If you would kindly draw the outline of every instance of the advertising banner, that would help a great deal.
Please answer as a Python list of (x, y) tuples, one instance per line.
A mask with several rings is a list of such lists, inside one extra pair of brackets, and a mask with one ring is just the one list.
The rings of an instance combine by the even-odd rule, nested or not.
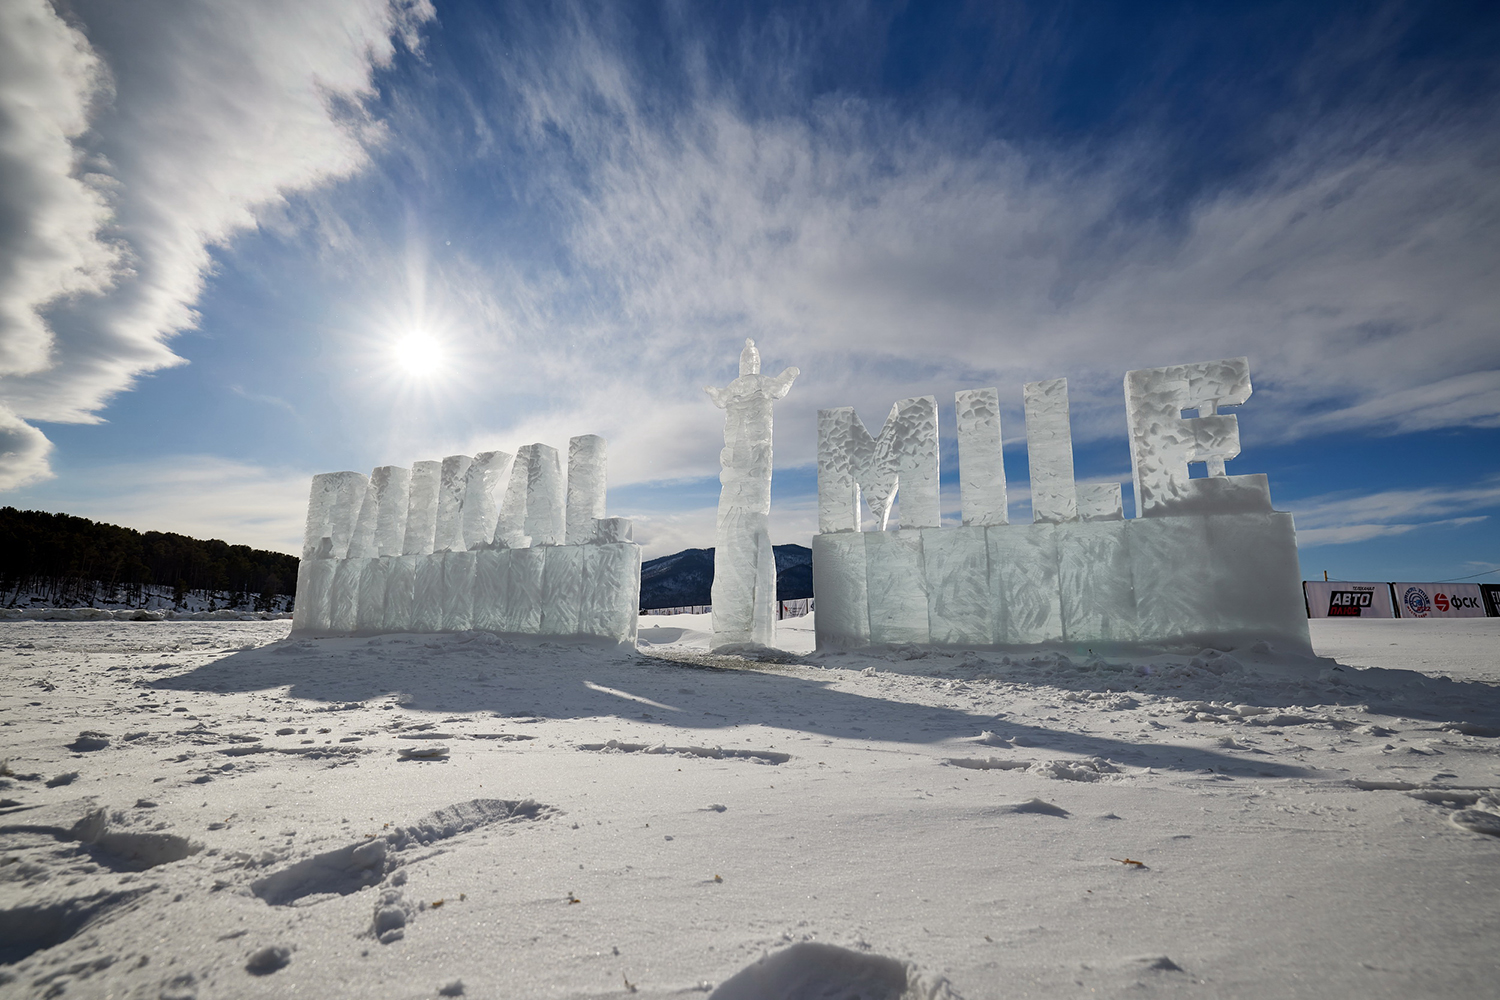
[(1398, 604), (1399, 615), (1403, 618), (1457, 618), (1484, 617), (1486, 613), (1480, 586), (1476, 584), (1450, 583), (1397, 583), (1393, 584)]
[(1486, 611), (1489, 616), (1500, 616), (1500, 584), (1481, 584), (1480, 588), (1486, 602)]
[(1390, 585), (1383, 582), (1306, 581), (1303, 585), (1310, 618), (1326, 618), (1353, 617), (1390, 619), (1396, 617), (1392, 606)]

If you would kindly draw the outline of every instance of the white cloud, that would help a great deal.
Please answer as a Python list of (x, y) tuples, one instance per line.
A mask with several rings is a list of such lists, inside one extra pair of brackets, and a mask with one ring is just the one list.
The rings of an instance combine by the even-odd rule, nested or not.
[(63, 23), (45, 0), (17, 0), (0, 5), (0, 220), (0, 312), (0, 374), (25, 374), (47, 367), (52, 339), (38, 309), (69, 293), (98, 291), (109, 284), (118, 251), (99, 235), (110, 214), (100, 177), (87, 174), (74, 141), (87, 130), (90, 107), (108, 94), (108, 74), (81, 32)]
[[(66, 8), (81, 26), (72, 29), (39, 0), (6, 5), (1, 35), (27, 58), (0, 53), (7, 84), (0, 93), (0, 157), (25, 163), (26, 171), (6, 170), (27, 182), (4, 196), (28, 199), (24, 211), (0, 231), (0, 342), (7, 345), (0, 395), (14, 413), (29, 420), (85, 422), (138, 374), (179, 363), (166, 341), (197, 321), (193, 308), (212, 266), (209, 248), (256, 224), (256, 212), (292, 193), (348, 175), (366, 163), (366, 145), (382, 135), (360, 103), (372, 94), (372, 73), (395, 53), (392, 36), (409, 33), (433, 11), (427, 0), (281, 0), (250, 5), (189, 5), (153, 0), (124, 5), (105, 0), (76, 0)], [(109, 101), (94, 102), (106, 73), (114, 86)]]
[[(1247, 444), (1351, 426), (1375, 432), (1500, 423), (1500, 188), (1493, 183), (1494, 132), (1487, 121), (1319, 121), (1300, 145), (1251, 180), (1201, 197), (1176, 216), (1130, 217), (1122, 206), (1153, 178), (1150, 149), (1122, 147), (1101, 165), (1069, 149), (974, 142), (972, 124), (948, 113), (915, 113), (833, 97), (790, 114), (750, 113), (707, 81), (680, 107), (651, 102), (622, 56), (577, 23), (563, 44), (507, 59), (502, 68), (526, 102), (522, 119), (544, 164), (565, 135), (568, 167), (542, 171), (571, 224), (567, 245), (585, 271), (561, 291), (547, 279), (504, 290), (538, 324), (516, 349), (550, 358), (587, 390), (618, 377), (622, 358), (674, 402), (688, 399), (703, 374), (719, 369), (748, 334), (769, 354), (805, 371), (794, 392), (798, 409), (854, 404), (873, 419), (899, 397), (997, 383), (1014, 411), (1027, 378), (1069, 376), (1079, 439), (1123, 436), (1120, 378), (1127, 369), (1249, 353), (1261, 395), (1246, 406)], [(812, 428), (803, 421), (783, 454), (790, 465), (811, 460)]]
[(1297, 541), (1299, 548), (1308, 548), (1326, 545), (1345, 544), (1365, 541), (1376, 538), (1402, 535), (1414, 530), (1443, 526), (1457, 527), (1485, 520), (1487, 516), (1473, 516), (1416, 523), (1379, 524), (1367, 523), (1323, 528), (1297, 529)]
[(1311, 498), (1291, 505), (1297, 527), (1298, 547), (1353, 543), (1380, 537), (1393, 536), (1428, 527), (1465, 525), (1486, 519), (1489, 515), (1469, 512), (1500, 507), (1500, 480), (1492, 479), (1473, 486), (1449, 488), (1430, 487), (1417, 489), (1383, 491), (1369, 494), (1334, 493)]
[(52, 447), (42, 432), (23, 421), (6, 407), (0, 403), (0, 490), (8, 490), (47, 479), (51, 476), (47, 460)]

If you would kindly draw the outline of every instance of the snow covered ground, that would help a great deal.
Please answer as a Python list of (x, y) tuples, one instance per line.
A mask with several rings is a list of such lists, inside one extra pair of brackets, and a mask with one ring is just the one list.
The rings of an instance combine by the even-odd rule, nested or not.
[(640, 651), (474, 635), (286, 641), (288, 622), (0, 622), (0, 858), (0, 997), (672, 997), (1029, 997), (1468, 997), (1492, 994), (1500, 968), (1500, 621), (1313, 621), (1314, 644), (1333, 660), (1294, 661), (1267, 649), (1105, 661), (1082, 655), (813, 654), (811, 617), (782, 622), (783, 663), (709, 656), (707, 615), (644, 618)]

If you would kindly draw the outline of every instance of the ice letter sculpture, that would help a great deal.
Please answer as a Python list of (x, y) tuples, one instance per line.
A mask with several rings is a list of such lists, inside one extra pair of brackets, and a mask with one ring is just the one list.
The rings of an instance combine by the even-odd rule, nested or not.
[(705, 387), (714, 404), (725, 411), (725, 445), (721, 452), (721, 492), (717, 515), (715, 569), (711, 593), (714, 650), (745, 645), (773, 646), (775, 638), (776, 570), (768, 526), (772, 472), (772, 403), (786, 395), (800, 371), (791, 366), (775, 377), (760, 375), (760, 356), (752, 340), (747, 339), (739, 361), (739, 376), (725, 388)]
[(624, 643), (634, 643), (639, 601), (640, 554), (629, 519), (605, 517), (605, 442), (597, 435), (584, 435), (571, 439), (566, 480), (558, 451), (543, 444), (524, 445), (515, 456), (497, 451), (417, 463), (411, 468), (378, 467), (369, 478), (353, 472), (321, 474), (312, 480), (292, 634), (306, 636), (481, 630), (510, 633), (600, 637)]
[[(1291, 514), (1273, 511), (1265, 475), (1226, 476), (1225, 461), (1239, 455), (1237, 419), (1217, 409), (1246, 402), (1251, 392), (1247, 360), (1243, 358), (1130, 372), (1124, 380), (1137, 510), (1135, 519), (1124, 520), (1120, 483), (1077, 484), (1074, 475), (1066, 379), (1028, 383), (1023, 390), (1033, 515), (1031, 524), (1009, 524), (996, 389), (965, 390), (956, 395), (962, 524), (943, 528), (938, 521), (936, 408), (931, 396), (897, 402), (879, 438), (873, 440), (851, 408), (819, 411), (819, 534), (812, 540), (819, 648), (900, 642), (942, 646), (1008, 648), (1060, 643), (1097, 652), (1133, 648), (1228, 648), (1264, 638), (1297, 652), (1310, 652)], [(874, 515), (875, 531), (861, 531), (861, 497)], [(899, 491), (900, 529), (890, 530), (887, 517)], [(1203, 463), (1207, 478), (1189, 478), (1191, 463)]]

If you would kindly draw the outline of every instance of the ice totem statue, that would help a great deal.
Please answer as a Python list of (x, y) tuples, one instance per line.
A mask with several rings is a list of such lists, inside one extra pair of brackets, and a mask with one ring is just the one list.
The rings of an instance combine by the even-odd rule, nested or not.
[(772, 403), (786, 395), (800, 370), (790, 366), (775, 377), (760, 375), (760, 357), (752, 339), (748, 339), (740, 357), (739, 374), (726, 388), (704, 387), (715, 405), (725, 410), (725, 445), (721, 453), (721, 492), (717, 515), (715, 570), (711, 593), (714, 649), (750, 644), (771, 647), (775, 638), (776, 570), (768, 526), (772, 472)]

